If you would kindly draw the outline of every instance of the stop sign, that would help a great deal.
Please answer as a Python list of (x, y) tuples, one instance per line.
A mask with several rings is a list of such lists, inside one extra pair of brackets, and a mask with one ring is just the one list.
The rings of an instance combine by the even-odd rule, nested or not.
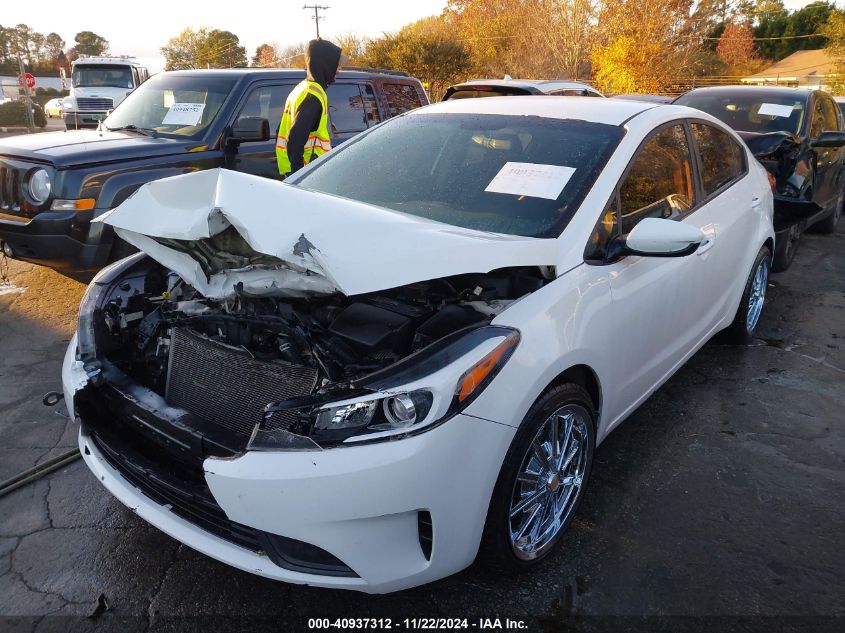
[(35, 77), (31, 73), (27, 73), (24, 75), (18, 75), (18, 81), (19, 85), (23, 86), (25, 82), (29, 90), (33, 90), (35, 87)]

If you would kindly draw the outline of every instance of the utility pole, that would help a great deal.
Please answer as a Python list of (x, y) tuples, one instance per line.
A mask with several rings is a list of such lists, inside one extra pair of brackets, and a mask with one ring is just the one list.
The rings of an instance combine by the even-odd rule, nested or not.
[(318, 39), (320, 38), (319, 25), (320, 20), (320, 16), (319, 12), (324, 11), (330, 8), (329, 6), (319, 5), (304, 5), (303, 8), (305, 10), (313, 10), (314, 14), (313, 18), (316, 23), (316, 34)]
[(22, 91), (26, 98), (25, 105), (26, 120), (29, 133), (33, 133), (35, 128), (32, 101), (30, 95), (29, 88), (26, 79), (26, 71), (20, 53), (18, 53), (19, 73), (19, 83), (22, 87)]

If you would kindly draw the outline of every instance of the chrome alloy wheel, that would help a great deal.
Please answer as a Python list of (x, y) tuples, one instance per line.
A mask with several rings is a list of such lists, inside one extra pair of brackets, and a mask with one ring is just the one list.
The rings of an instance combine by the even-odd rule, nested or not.
[(523, 459), (515, 481), (510, 504), (509, 525), (510, 539), (514, 554), (521, 560), (532, 560), (543, 554), (552, 545), (573, 511), (583, 484), (589, 457), (589, 414), (582, 406), (568, 403), (550, 415), (538, 429)]
[(748, 306), (746, 322), (747, 332), (752, 333), (757, 325), (764, 305), (769, 273), (769, 263), (768, 259), (763, 259), (759, 264), (754, 276), (748, 300)]

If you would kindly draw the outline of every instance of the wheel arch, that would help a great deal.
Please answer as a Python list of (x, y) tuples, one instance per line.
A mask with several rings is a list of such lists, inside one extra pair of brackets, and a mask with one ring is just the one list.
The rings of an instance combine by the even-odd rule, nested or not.
[(596, 412), (596, 422), (597, 424), (601, 416), (601, 410), (602, 398), (601, 385), (597, 374), (593, 368), (585, 364), (576, 364), (559, 373), (542, 391), (537, 400), (550, 389), (558, 385), (566, 383), (574, 383), (584, 388), (590, 396), (593, 405)]

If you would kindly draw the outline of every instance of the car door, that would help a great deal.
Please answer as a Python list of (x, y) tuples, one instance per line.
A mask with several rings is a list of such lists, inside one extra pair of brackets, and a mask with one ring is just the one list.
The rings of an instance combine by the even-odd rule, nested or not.
[(706, 337), (723, 318), (733, 298), (738, 284), (744, 284), (748, 271), (744, 269), (749, 252), (756, 253), (759, 245), (749, 242), (756, 234), (763, 202), (761, 194), (748, 175), (747, 155), (745, 149), (725, 131), (707, 121), (691, 120), (690, 127), (698, 166), (700, 203), (683, 220), (701, 229), (707, 239), (690, 258), (694, 261), (689, 282), (701, 290), (694, 298), (690, 309), (694, 311), (693, 317), (701, 322), (695, 329)]
[[(701, 327), (693, 306), (699, 303), (698, 290), (690, 281), (700, 260), (694, 256), (678, 257), (645, 257), (629, 255), (605, 264), (610, 281), (613, 312), (616, 316), (608, 343), (616, 352), (612, 373), (613, 402), (623, 403), (627, 410), (607, 411), (609, 419), (617, 419), (648, 396), (689, 352), (694, 341), (702, 336)], [(657, 129), (640, 147), (598, 225), (588, 248), (588, 259), (604, 256), (613, 238), (629, 233), (643, 218), (656, 217), (686, 221), (686, 213), (696, 205), (695, 168), (686, 126), (681, 120)]]
[[(835, 203), (841, 184), (841, 150), (837, 148), (814, 148), (816, 160), (814, 186), (815, 190), (814, 201), (827, 210)], [(809, 137), (810, 141), (816, 138), (824, 131), (838, 130), (839, 126), (834, 103), (830, 97), (821, 93), (816, 93), (814, 97), (814, 105), (812, 111), (809, 129)]]
[(284, 84), (266, 84), (253, 87), (244, 100), (233, 122), (242, 117), (260, 117), (268, 120), (270, 129), (270, 139), (266, 141), (241, 143), (233, 157), (231, 166), (234, 170), (277, 179), (279, 175), (275, 154), (276, 137), (286, 99), (296, 84), (292, 83)]

